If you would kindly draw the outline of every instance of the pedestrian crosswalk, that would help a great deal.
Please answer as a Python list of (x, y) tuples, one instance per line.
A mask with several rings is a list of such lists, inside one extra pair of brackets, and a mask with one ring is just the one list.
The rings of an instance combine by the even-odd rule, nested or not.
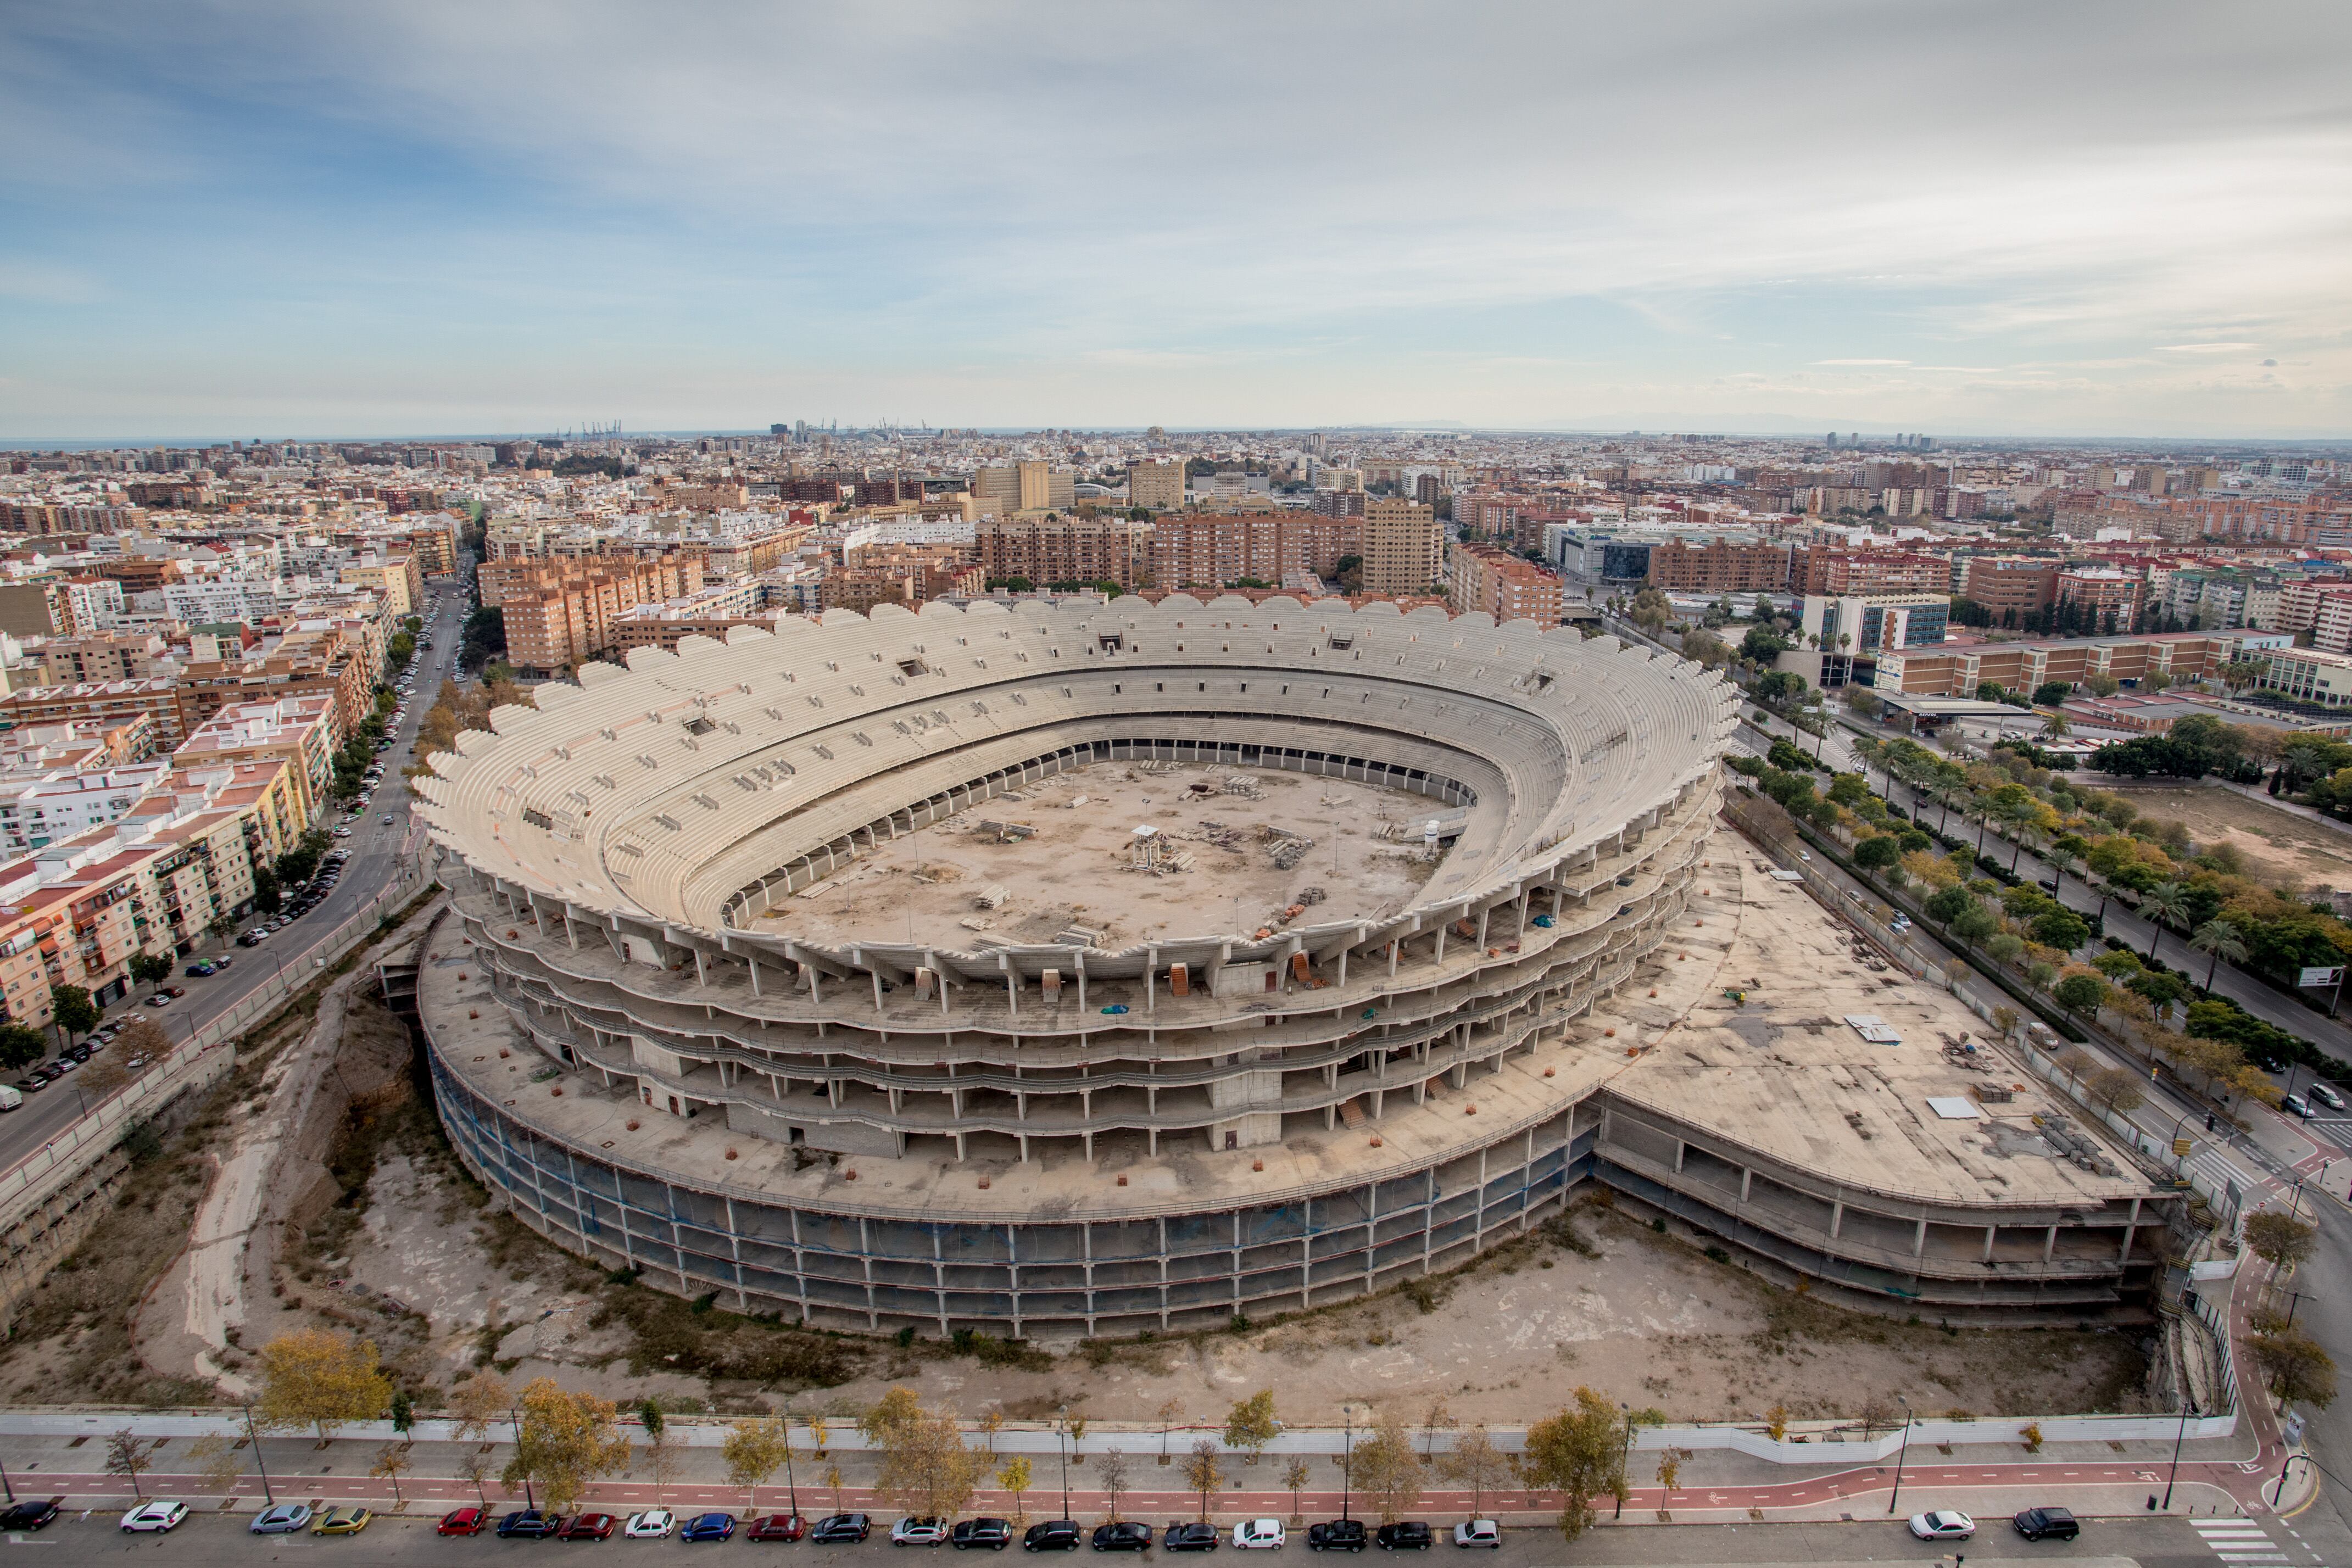
[(2223, 1563), (2259, 1564), (2290, 1563), (2289, 1554), (2275, 1543), (2261, 1524), (2252, 1519), (2238, 1518), (2193, 1519), (2190, 1522), (2202, 1540)]

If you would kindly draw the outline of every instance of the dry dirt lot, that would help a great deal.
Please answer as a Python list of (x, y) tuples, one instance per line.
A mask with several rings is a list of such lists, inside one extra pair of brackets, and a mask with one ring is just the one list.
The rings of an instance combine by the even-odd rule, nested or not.
[[(1774, 1287), (1704, 1254), (1705, 1239), (1662, 1233), (1598, 1200), (1459, 1274), (1370, 1301), (1242, 1331), (1139, 1342), (955, 1346), (785, 1331), (625, 1283), (550, 1249), (509, 1218), (490, 1213), (422, 1121), (386, 1143), (356, 1227), (345, 1230), (299, 1293), (347, 1314), (380, 1312), (388, 1295), (401, 1307), (406, 1366), (420, 1385), (440, 1385), (485, 1363), (520, 1380), (542, 1374), (625, 1401), (654, 1395), (678, 1408), (748, 1409), (798, 1394), (800, 1408), (852, 1412), (899, 1382), (972, 1416), (993, 1406), (1013, 1418), (1037, 1418), (1066, 1402), (1101, 1421), (1149, 1421), (1171, 1402), (1187, 1420), (1220, 1419), (1234, 1399), (1272, 1386), (1286, 1419), (1335, 1422), (1345, 1400), (1423, 1409), (1440, 1396), (1464, 1420), (1518, 1421), (1548, 1409), (1579, 1383), (1678, 1418), (1758, 1418), (1780, 1404), (1795, 1418), (1853, 1416), (1905, 1394), (1915, 1408), (1993, 1416), (2131, 1407), (2145, 1374), (2138, 1331), (1954, 1329), (1856, 1312)], [(328, 1268), (350, 1283), (325, 1293), (317, 1282)]]
[[(1416, 840), (1395, 842), (1373, 836), (1384, 825), (1401, 828), (1431, 813), (1431, 801), (1412, 793), (1269, 769), (1101, 763), (1066, 772), (892, 841), (783, 903), (766, 918), (811, 941), (903, 940), (962, 951), (1007, 943), (1048, 943), (1073, 925), (1094, 931), (1094, 946), (1116, 949), (1224, 919), (1236, 931), (1273, 923), (1310, 887), (1322, 890), (1318, 920), (1380, 916), (1402, 906), (1434, 869)], [(1145, 824), (1158, 830), (1170, 852), (1191, 854), (1191, 869), (1165, 875), (1130, 871), (1133, 832)], [(1303, 858), (1287, 870), (1274, 863), (1275, 828), (1315, 841)], [(982, 820), (1034, 826), (1034, 837), (1005, 841), (979, 830)], [(977, 894), (992, 887), (1005, 894), (1001, 908), (982, 908)], [(1227, 793), (1228, 780), (1244, 781), (1247, 793)]]
[(2147, 819), (2181, 821), (2200, 846), (2227, 841), (2242, 853), (2257, 879), (2276, 883), (2294, 883), (2306, 889), (2352, 887), (2352, 835), (2272, 808), (2224, 789), (2210, 786), (2187, 788), (2130, 787), (2116, 791)]

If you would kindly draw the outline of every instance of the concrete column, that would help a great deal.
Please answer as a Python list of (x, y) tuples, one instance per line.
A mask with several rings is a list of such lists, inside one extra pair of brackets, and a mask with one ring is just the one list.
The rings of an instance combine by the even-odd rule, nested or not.
[(1687, 1145), (1684, 1141), (1677, 1139), (1674, 1167), (1675, 1174), (1683, 1173)]
[(1832, 1217), (1829, 1233), (1832, 1239), (1837, 1239), (1841, 1233), (1844, 1205), (1841, 1201), (1833, 1201)]
[(1983, 1261), (1990, 1263), (1992, 1260), (1994, 1250), (1998, 1227), (1989, 1224), (1985, 1228), (1985, 1242), (1982, 1258)]
[(1924, 1244), (1927, 1228), (1927, 1220), (1923, 1216), (1916, 1223), (1915, 1233), (1914, 1255), (1916, 1259), (1924, 1254)]
[(2045, 1264), (2053, 1260), (2055, 1243), (2058, 1236), (2059, 1227), (2053, 1223), (2048, 1227), (2042, 1260)]
[(1743, 1167), (1740, 1193), (1740, 1201), (1744, 1204), (1749, 1200), (1753, 1174), (1752, 1167)]
[(2128, 1262), (2140, 1215), (2141, 1199), (2136, 1196), (2132, 1201), (2128, 1220), (2118, 1258), (2118, 1264)]

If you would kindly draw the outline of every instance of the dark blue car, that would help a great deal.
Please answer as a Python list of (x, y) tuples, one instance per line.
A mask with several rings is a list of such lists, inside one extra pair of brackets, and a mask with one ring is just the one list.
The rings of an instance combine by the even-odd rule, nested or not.
[(496, 1535), (505, 1538), (541, 1538), (550, 1534), (558, 1525), (553, 1516), (541, 1511), (527, 1510), (512, 1512), (501, 1518), (496, 1529)]
[(736, 1528), (737, 1521), (733, 1515), (722, 1512), (706, 1512), (689, 1521), (681, 1531), (680, 1539), (685, 1542), (724, 1541), (730, 1538)]

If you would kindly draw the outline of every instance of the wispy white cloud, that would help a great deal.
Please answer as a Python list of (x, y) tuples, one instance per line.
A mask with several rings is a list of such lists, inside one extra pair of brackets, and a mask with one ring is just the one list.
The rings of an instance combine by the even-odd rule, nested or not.
[[(21, 152), (0, 193), (69, 291), (16, 295), (52, 312), (11, 354), (33, 393), (0, 401), (0, 429), (95, 414), (201, 365), (238, 419), (328, 372), (389, 412), (432, 405), (429, 367), (464, 358), (466, 397), (530, 418), (620, 406), (644, 424), (754, 423), (781, 413), (928, 408), (937, 422), (1340, 421), (1410, 407), (1513, 423), (1611, 406), (1704, 412), (1820, 368), (1814, 398), (1868, 387), (1874, 418), (2076, 428), (2063, 403), (2003, 390), (2071, 376), (2091, 415), (2144, 428), (2234, 428), (2242, 406), (2197, 356), (2281, 349), (2299, 356), (2296, 420), (2344, 427), (2352, 377), (2352, 119), (2334, 74), (2352, 28), (2344, 6), (2267, 0), (2221, 12), (2191, 0), (2046, 8), (2014, 0), (1622, 6), (1203, 5), (1105, 10), (1072, 3), (866, 7), (730, 0), (660, 14), (616, 0), (408, 0), (394, 7), (310, 7), (281, 0), (193, 0), (165, 11), (23, 7), (0, 16), (0, 139)], [(1841, 40), (1841, 113), (1759, 115), (1756, 86), (1816, 68), (1822, 37)], [(1967, 115), (1920, 111), (1918, 59), (1974, 85)], [(118, 361), (152, 372), (100, 386)]]

